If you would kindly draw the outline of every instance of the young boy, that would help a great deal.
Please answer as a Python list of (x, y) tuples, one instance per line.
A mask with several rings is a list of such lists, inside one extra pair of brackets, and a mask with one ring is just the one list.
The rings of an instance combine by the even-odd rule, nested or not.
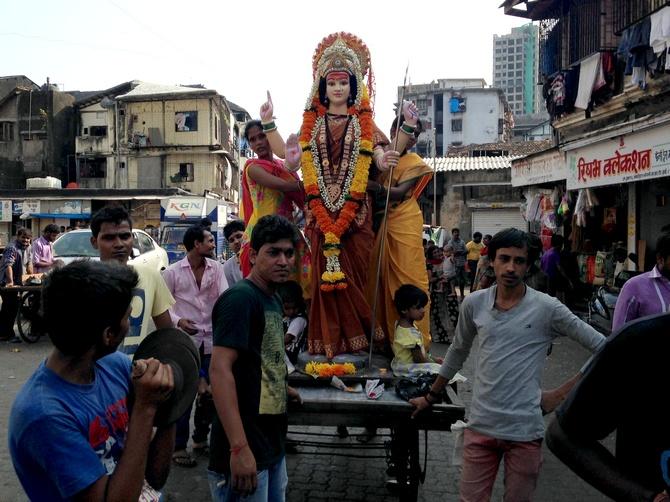
[(424, 291), (416, 286), (409, 284), (404, 284), (395, 292), (394, 303), (400, 317), (396, 324), (395, 332), (392, 346), (395, 358), (391, 362), (391, 367), (395, 376), (413, 376), (423, 373), (438, 374), (442, 360), (438, 358), (434, 359), (425, 351), (422, 334), (416, 326), (414, 321), (420, 321), (425, 316), (425, 307), (428, 302), (428, 297)]
[[(130, 302), (139, 277), (132, 268), (116, 264), (88, 261), (77, 261), (50, 274), (43, 291), (44, 318), (54, 349), (19, 392), (11, 411), (9, 427), (9, 447), (16, 473), (30, 500), (100, 500), (138, 500), (157, 501), (160, 495), (155, 489), (161, 489), (167, 478), (175, 434), (174, 426), (158, 428), (152, 440), (152, 430), (157, 407), (168, 397), (174, 386), (172, 368), (153, 359), (139, 362), (140, 374), (131, 378), (131, 363), (127, 356), (117, 350), (129, 329)], [(127, 397), (132, 383), (134, 390), (134, 406), (129, 416)], [(64, 319), (62, 315), (73, 305), (78, 305), (78, 314)]]

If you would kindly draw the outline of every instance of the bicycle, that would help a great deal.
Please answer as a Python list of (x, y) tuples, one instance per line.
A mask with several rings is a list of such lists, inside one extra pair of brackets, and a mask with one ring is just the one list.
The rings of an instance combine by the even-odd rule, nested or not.
[(41, 305), (41, 286), (36, 289), (25, 290), (21, 291), (21, 299), (16, 321), (20, 338), (27, 343), (36, 343), (44, 333), (40, 311)]

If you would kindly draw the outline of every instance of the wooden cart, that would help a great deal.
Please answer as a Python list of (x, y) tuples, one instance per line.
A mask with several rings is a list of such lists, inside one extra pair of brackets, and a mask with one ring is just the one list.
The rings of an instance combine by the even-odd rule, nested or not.
[[(411, 419), (412, 405), (398, 397), (395, 392), (395, 379), (373, 371), (369, 376), (363, 375), (343, 380), (349, 385), (359, 382), (365, 385), (366, 378), (381, 378), (387, 388), (378, 400), (369, 400), (364, 393), (351, 393), (338, 390), (303, 374), (291, 374), (288, 383), (299, 391), (303, 401), (300, 405), (292, 403), (289, 409), (289, 433), (292, 438), (309, 437), (295, 441), (299, 445), (317, 447), (315, 454), (364, 458), (386, 458), (396, 477), (401, 502), (416, 502), (418, 494), (418, 485), (424, 481), (428, 446), (427, 431), (450, 431), (453, 423), (464, 418), (464, 407), (453, 387), (447, 387), (448, 402), (438, 404)], [(341, 426), (387, 428), (391, 430), (390, 445), (378, 444), (356, 444), (336, 442), (327, 439), (327, 435), (304, 432), (295, 426)], [(424, 454), (423, 471), (421, 465), (419, 443), (421, 430), (424, 431)], [(319, 447), (340, 450), (334, 453), (318, 452)], [(370, 454), (377, 450), (387, 450), (384, 456)]]

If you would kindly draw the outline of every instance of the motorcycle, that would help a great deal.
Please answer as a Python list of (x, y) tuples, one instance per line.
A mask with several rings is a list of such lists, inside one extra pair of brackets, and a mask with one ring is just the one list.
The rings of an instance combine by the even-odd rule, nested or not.
[(588, 302), (588, 313), (587, 322), (598, 331), (607, 336), (612, 333), (612, 325), (615, 308), (621, 287), (631, 278), (642, 273), (634, 271), (621, 271), (615, 279), (613, 288), (606, 285), (597, 287)]

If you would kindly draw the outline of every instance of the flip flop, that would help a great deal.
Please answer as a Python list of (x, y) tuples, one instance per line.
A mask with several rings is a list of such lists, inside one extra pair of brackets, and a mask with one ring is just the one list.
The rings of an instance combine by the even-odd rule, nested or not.
[(173, 453), (172, 460), (176, 465), (183, 467), (190, 468), (197, 466), (197, 461), (192, 457), (190, 453), (184, 450)]
[(196, 443), (192, 444), (192, 451), (194, 455), (199, 456), (208, 456), (210, 451), (209, 446), (207, 442), (203, 442), (205, 443)]

